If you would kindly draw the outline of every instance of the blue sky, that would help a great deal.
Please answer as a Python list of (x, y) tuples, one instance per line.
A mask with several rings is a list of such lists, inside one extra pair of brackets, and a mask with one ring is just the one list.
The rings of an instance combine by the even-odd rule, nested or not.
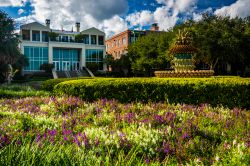
[(18, 23), (22, 24), (36, 21), (43, 23), (46, 18), (51, 19), (51, 27), (57, 29), (73, 29), (75, 22), (81, 22), (81, 30), (91, 27), (96, 27), (106, 32), (108, 36), (122, 31), (128, 29), (146, 29), (153, 23), (158, 23), (161, 30), (166, 30), (181, 22), (186, 20), (188, 18), (192, 18), (197, 21), (201, 18), (201, 14), (208, 11), (223, 16), (238, 17), (245, 17), (250, 15), (250, 0), (0, 0), (0, 9), (8, 13), (11, 17), (15, 18)]

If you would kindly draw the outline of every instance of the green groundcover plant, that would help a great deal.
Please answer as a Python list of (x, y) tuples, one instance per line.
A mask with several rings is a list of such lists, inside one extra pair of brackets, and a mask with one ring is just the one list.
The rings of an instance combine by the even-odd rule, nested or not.
[(77, 97), (62, 97), (37, 97), (18, 99), (0, 99), (0, 165), (248, 165), (250, 161), (250, 153), (249, 126), (250, 116), (249, 111), (237, 108), (231, 109), (220, 107), (212, 107), (206, 104), (196, 106), (183, 104), (173, 105), (162, 103), (150, 102), (146, 104), (138, 102), (134, 103), (122, 104), (115, 100), (101, 99), (95, 102), (86, 102)]
[(1, 85), (0, 88), (0, 98), (21, 98), (25, 97), (40, 96), (49, 96), (50, 94), (49, 92), (40, 90), (36, 90), (33, 88), (32, 87), (23, 85), (23, 86), (17, 84), (13, 84), (11, 85)]
[(250, 109), (250, 79), (246, 79), (238, 77), (224, 78), (225, 77), (213, 78), (116, 78), (118, 79), (111, 78), (107, 79), (101, 78), (86, 80), (75, 80), (62, 82), (54, 86), (54, 92), (58, 95), (64, 95), (77, 96), (85, 100), (92, 101), (98, 100), (99, 98), (115, 99), (123, 103), (126, 103), (136, 101), (146, 102), (150, 101), (155, 102), (160, 102), (194, 104), (208, 103), (214, 106), (222, 105), (231, 108), (235, 107), (246, 108)]

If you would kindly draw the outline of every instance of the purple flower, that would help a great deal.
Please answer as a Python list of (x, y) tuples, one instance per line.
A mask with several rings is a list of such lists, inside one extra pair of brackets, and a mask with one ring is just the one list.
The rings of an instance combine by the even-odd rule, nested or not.
[(187, 132), (184, 132), (183, 136), (182, 134), (182, 139), (184, 139), (188, 138), (188, 136)]
[(98, 138), (95, 140), (95, 146), (98, 146), (100, 142)]
[(22, 144), (21, 143), (21, 141), (19, 140), (15, 143), (18, 145)]
[(150, 164), (150, 160), (148, 159), (145, 160), (146, 164)]
[(158, 124), (163, 124), (165, 121), (164, 117), (160, 115), (157, 115), (157, 113), (154, 117), (155, 122)]
[(63, 135), (68, 135), (72, 134), (72, 131), (70, 130), (66, 130), (66, 129), (62, 131), (63, 133)]
[(39, 142), (41, 139), (42, 138), (40, 134), (38, 134), (36, 138), (36, 142)]
[(53, 137), (54, 136), (58, 133), (57, 132), (54, 128), (53, 130), (48, 130), (48, 134)]
[(76, 143), (80, 148), (81, 144), (80, 141), (78, 139), (77, 135), (73, 137), (73, 142)]
[(169, 155), (171, 152), (171, 148), (168, 142), (167, 144), (164, 140), (163, 145), (163, 152), (167, 155)]

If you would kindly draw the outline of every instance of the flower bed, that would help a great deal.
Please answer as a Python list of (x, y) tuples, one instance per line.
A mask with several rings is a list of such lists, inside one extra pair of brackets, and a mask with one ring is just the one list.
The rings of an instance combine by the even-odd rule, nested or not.
[(145, 104), (139, 103), (121, 104), (114, 100), (110, 101), (103, 99), (92, 103), (86, 102), (74, 97), (63, 97), (59, 98), (51, 97), (34, 97), (32, 98), (0, 100), (0, 165), (28, 165), (32, 164), (41, 165), (72, 165), (82, 163), (83, 165), (122, 164), (126, 165), (151, 164), (187, 164), (198, 165), (196, 164), (243, 165), (249, 163), (249, 149), (250, 151), (249, 128), (250, 116), (249, 112), (239, 109), (212, 108), (208, 105), (193, 106), (191, 105), (171, 105), (160, 103), (153, 103)]

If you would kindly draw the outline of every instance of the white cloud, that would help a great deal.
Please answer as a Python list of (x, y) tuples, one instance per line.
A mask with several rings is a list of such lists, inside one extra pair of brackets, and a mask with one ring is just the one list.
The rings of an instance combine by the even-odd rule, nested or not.
[(202, 19), (202, 14), (204, 13), (208, 13), (206, 12), (211, 13), (213, 12), (213, 9), (210, 7), (204, 10), (199, 12), (200, 13), (193, 12), (193, 19), (194, 21), (198, 21)]
[(18, 15), (20, 15), (24, 13), (26, 11), (23, 9), (19, 9), (18, 11)]
[(215, 13), (216, 15), (225, 16), (231, 16), (229, 17), (233, 18), (237, 16), (242, 17), (250, 16), (250, 4), (249, 0), (237, 0), (237, 1), (229, 6), (225, 6), (221, 8), (216, 10)]
[[(42, 23), (44, 23), (45, 19), (51, 19), (51, 27), (55, 29), (61, 29), (62, 25), (65, 30), (71, 30), (73, 25), (74, 27), (76, 22), (81, 22), (81, 30), (92, 27), (96, 27), (102, 30), (109, 36), (115, 33), (118, 33), (134, 26), (137, 26), (140, 30), (144, 25), (149, 25), (153, 23), (158, 23), (161, 30), (167, 30), (175, 25), (179, 18), (179, 14), (189, 15), (193, 16), (193, 10), (194, 12), (197, 0), (156, 0), (158, 4), (162, 4), (162, 6), (155, 9), (155, 11), (144, 10), (127, 15), (129, 16), (122, 17), (128, 9), (128, 0), (95, 0), (93, 3), (93, 0), (24, 0), (30, 2), (33, 9), (32, 13), (28, 16), (18, 18), (16, 21), (20, 23), (27, 23), (35, 21)], [(12, 0), (8, 0), (9, 3)]]
[(150, 12), (152, 11), (145, 10), (131, 14), (126, 17), (126, 21), (128, 21), (129, 25), (134, 26), (138, 26), (140, 27), (154, 23), (158, 23), (160, 30), (166, 30), (174, 26), (178, 20), (179, 18), (179, 14), (191, 15), (192, 17), (194, 11), (197, 0), (156, 0), (158, 4), (164, 5), (155, 9), (157, 10)]
[(14, 6), (15, 7), (22, 6), (28, 1), (26, 0), (1, 0), (0, 5), (0, 7), (5, 7)]
[[(100, 29), (105, 31), (108, 36), (110, 32), (117, 32), (118, 29), (123, 29), (125, 22), (119, 15), (125, 14), (128, 8), (128, 4), (127, 0), (95, 0), (95, 3), (91, 0), (28, 0), (33, 8), (32, 12), (29, 16), (21, 17), (15, 20), (18, 22), (27, 23), (34, 21), (34, 20), (44, 24), (45, 19), (51, 19), (51, 27), (55, 29), (61, 29), (62, 25), (65, 30), (71, 30), (73, 25), (75, 28), (75, 22), (81, 22), (81, 30), (86, 29), (92, 27), (101, 27), (106, 29)], [(108, 22), (112, 22), (114, 24), (107, 26), (107, 25)], [(114, 20), (123, 20), (115, 23)], [(121, 25), (115, 25), (119, 23)]]
[(106, 32), (107, 36), (108, 37), (112, 36), (111, 35), (119, 33), (127, 29), (128, 27), (126, 21), (117, 15), (116, 14), (113, 18), (105, 20), (103, 22), (100, 26), (99, 24), (99, 28), (104, 30)]
[(126, 21), (128, 21), (129, 22), (131, 26), (138, 26), (138, 25), (142, 27), (143, 26), (150, 24), (152, 22), (153, 22), (154, 19), (153, 14), (152, 12), (147, 10), (142, 10), (144, 11), (133, 13), (131, 14), (126, 17)]
[(160, 4), (162, 4), (168, 7), (168, 8), (172, 8), (172, 9), (177, 11), (180, 12), (185, 12), (190, 9), (196, 4), (197, 0), (155, 0)]

